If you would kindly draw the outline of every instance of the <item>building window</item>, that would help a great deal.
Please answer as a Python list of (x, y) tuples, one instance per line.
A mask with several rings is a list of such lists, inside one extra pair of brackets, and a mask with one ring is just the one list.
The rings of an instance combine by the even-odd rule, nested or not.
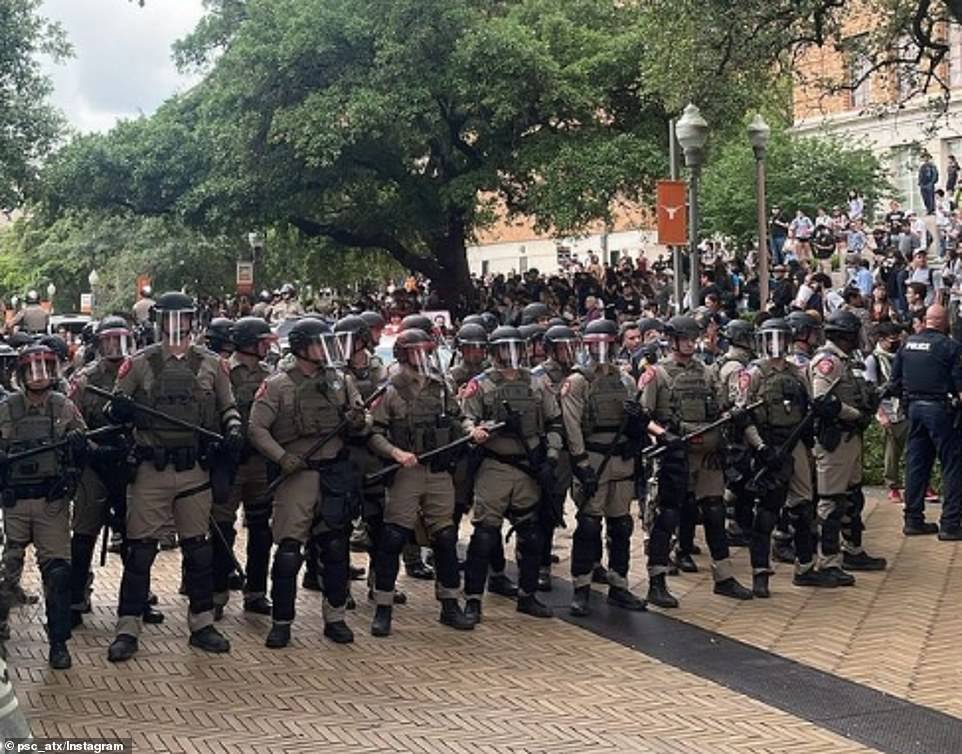
[(557, 265), (560, 270), (567, 270), (572, 262), (572, 252), (570, 247), (561, 245), (556, 246)]
[(852, 86), (850, 99), (852, 108), (863, 108), (871, 104), (871, 77), (869, 73), (872, 66), (871, 60), (863, 54), (858, 54), (852, 64), (851, 71), (850, 86)]
[(489, 260), (482, 260), (481, 265), (481, 276), (486, 278), (489, 274), (490, 270), (490, 264)]
[(526, 256), (519, 256), (518, 263), (518, 273), (522, 274), (526, 273), (528, 269), (528, 260)]
[(918, 170), (921, 163), (918, 148), (913, 145), (905, 145), (891, 149), (890, 155), (891, 173), (894, 185), (897, 190), (897, 197), (905, 210), (925, 211), (918, 188)]
[(947, 54), (947, 59), (949, 70), (949, 81), (950, 87), (958, 87), (962, 86), (962, 26), (955, 23), (949, 24), (948, 41), (949, 50)]
[(621, 254), (621, 250), (610, 250), (610, 260), (609, 264), (613, 267), (617, 266), (620, 260)]

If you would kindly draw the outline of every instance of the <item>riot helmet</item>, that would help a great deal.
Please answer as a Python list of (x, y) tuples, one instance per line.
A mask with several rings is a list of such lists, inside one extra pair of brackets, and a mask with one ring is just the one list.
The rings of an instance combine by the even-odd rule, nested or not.
[(133, 353), (133, 338), (127, 322), (124, 318), (117, 316), (107, 316), (98, 323), (95, 332), (95, 340), (98, 353), (104, 358), (110, 361), (115, 361), (125, 358)]
[(524, 365), (526, 348), (524, 338), (516, 327), (502, 325), (494, 329), (489, 336), (489, 351), (496, 364), (505, 369), (517, 369)]
[(597, 364), (612, 363), (615, 359), (617, 354), (618, 334), (618, 327), (614, 321), (606, 319), (597, 319), (587, 324), (582, 337), (585, 352), (590, 362)]
[(216, 353), (220, 354), (233, 351), (232, 333), (234, 324), (233, 320), (223, 317), (218, 317), (211, 320), (207, 328), (205, 335), (205, 340), (208, 348)]
[(266, 321), (259, 317), (247, 316), (241, 318), (234, 323), (232, 330), (232, 342), (236, 352), (263, 359), (269, 354), (278, 339)]
[(47, 345), (37, 344), (25, 347), (18, 355), (17, 366), (17, 374), (19, 383), (27, 390), (31, 392), (42, 392), (51, 388), (60, 376), (60, 364), (56, 352)]
[(184, 293), (175, 291), (162, 294), (151, 308), (150, 313), (150, 320), (155, 323), (157, 334), (157, 339), (172, 346), (178, 346), (187, 344), (193, 331), (195, 315), (195, 306), (192, 298)]
[(344, 364), (337, 338), (329, 325), (320, 319), (305, 317), (296, 321), (289, 331), (288, 340), (291, 351), (298, 358), (309, 362), (319, 367), (330, 367)]
[(544, 334), (544, 347), (546, 355), (565, 367), (570, 368), (575, 364), (580, 346), (578, 339), (573, 330), (565, 325), (553, 325)]
[(784, 318), (769, 318), (759, 328), (756, 335), (758, 353), (770, 358), (783, 358), (788, 354), (792, 333), (791, 326)]
[(534, 302), (527, 305), (522, 309), (521, 318), (521, 326), (535, 324), (546, 324), (550, 318), (550, 312), (547, 306), (541, 302)]
[(428, 376), (435, 372), (435, 363), (434, 354), (436, 347), (436, 343), (430, 335), (419, 328), (410, 328), (398, 334), (393, 347), (393, 352), (398, 363), (407, 366), (421, 375)]

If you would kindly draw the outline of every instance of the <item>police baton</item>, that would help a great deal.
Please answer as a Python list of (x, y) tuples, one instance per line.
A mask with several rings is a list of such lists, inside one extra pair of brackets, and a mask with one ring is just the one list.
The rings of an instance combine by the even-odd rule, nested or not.
[[(727, 412), (720, 418), (692, 432), (688, 433), (681, 438), (681, 442), (686, 445), (705, 434), (721, 427), (733, 420), (735, 416), (732, 412)], [(657, 446), (642, 452), (644, 459), (651, 460), (659, 457), (668, 450), (668, 446)], [(764, 405), (764, 400), (758, 400), (747, 405), (740, 409), (741, 412), (749, 412)]]
[(180, 419), (148, 406), (142, 404), (123, 394), (116, 394), (96, 386), (87, 384), (84, 389), (92, 392), (97, 395), (111, 400), (123, 395), (123, 399), (131, 405), (133, 409), (147, 416), (166, 422), (175, 427), (196, 433), (208, 439), (221, 443), (224, 439), (223, 435), (187, 421)]
[[(0, 454), (0, 463), (5, 464), (15, 463), (41, 454), (59, 449), (66, 446), (71, 442), (67, 438), (56, 442), (36, 447), (10, 455)], [(94, 439), (118, 432), (118, 426), (109, 426), (90, 431), (84, 433), (86, 439)]]
[[(439, 447), (423, 453), (417, 456), (417, 463), (421, 464), (458, 447), (472, 441), (472, 436), (469, 434)], [(383, 477), (395, 472), (402, 467), (402, 463), (392, 463), (376, 472), (366, 475), (364, 481), (365, 485), (374, 484)], [(506, 426), (506, 422), (499, 422), (491, 425), (480, 427), (490, 434), (500, 430)]]
[[(316, 442), (312, 444), (302, 456), (305, 461), (323, 448), (328, 442), (347, 428), (349, 421), (346, 415), (334, 429), (325, 434)], [(263, 494), (257, 498), (257, 504), (262, 505), (268, 503), (276, 490), (289, 476), (281, 473), (270, 483)], [(390, 383), (385, 382), (374, 391), (362, 404), (360, 408), (367, 410), (387, 389)]]

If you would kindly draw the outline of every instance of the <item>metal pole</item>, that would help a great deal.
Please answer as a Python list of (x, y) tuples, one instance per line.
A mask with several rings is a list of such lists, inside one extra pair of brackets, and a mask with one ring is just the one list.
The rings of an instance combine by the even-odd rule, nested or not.
[(699, 306), (700, 290), (700, 261), (698, 249), (698, 231), (699, 219), (698, 196), (701, 167), (700, 155), (698, 160), (690, 166), (690, 180), (689, 203), (690, 207), (689, 228), (690, 277), (689, 296), (689, 306), (692, 311)]
[[(673, 279), (675, 306), (675, 314), (681, 314), (684, 290), (683, 283), (683, 273), (682, 250), (679, 246), (671, 246), (670, 251), (672, 256), (674, 277)], [(670, 176), (671, 180), (677, 180), (679, 169), (679, 157), (675, 132), (675, 119), (671, 119), (669, 123), (669, 144)]]
[(758, 245), (758, 263), (760, 306), (764, 312), (769, 296), (769, 266), (768, 261), (766, 195), (765, 158), (764, 150), (756, 148), (756, 178)]

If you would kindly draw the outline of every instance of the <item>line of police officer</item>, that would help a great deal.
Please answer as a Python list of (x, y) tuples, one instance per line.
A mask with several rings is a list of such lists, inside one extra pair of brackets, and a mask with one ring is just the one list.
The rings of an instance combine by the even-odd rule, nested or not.
[[(833, 587), (855, 583), (848, 571), (885, 568), (862, 549), (861, 434), (874, 412), (874, 399), (854, 360), (860, 321), (844, 310), (829, 316), (822, 345), (804, 371), (796, 368), (799, 342), (812, 343), (801, 324), (769, 318), (758, 331), (759, 359), (751, 360), (751, 335), (740, 322), (728, 328), (737, 350), (713, 369), (694, 357), (700, 329), (694, 317), (674, 317), (666, 325), (667, 354), (658, 359), (649, 339), (630, 370), (618, 361), (619, 328), (607, 319), (588, 324), (581, 338), (538, 303), (525, 309), (522, 328), (497, 325), (481, 315), (466, 319), (456, 339), (462, 360), (442, 375), (430, 320), (408, 317), (393, 347), (398, 366), (388, 374), (370, 352), (377, 315), (345, 318), (332, 327), (318, 316), (303, 317), (289, 330), (290, 353), (272, 370), (263, 363), (276, 340), (264, 320), (252, 317), (225, 324), (233, 353), (226, 359), (194, 343), (196, 316), (190, 297), (167, 292), (151, 307), (159, 341), (135, 354), (124, 321), (107, 317), (97, 329), (97, 358), (76, 376), (69, 399), (56, 391), (57, 355), (44, 345), (22, 349), (17, 362), (19, 391), (0, 405), (0, 439), (4, 441), (6, 571), (15, 572), (27, 542), (37, 546), (47, 599), (52, 667), (69, 667), (66, 640), (89, 606), (90, 564), (97, 534), (111, 516), (123, 533), (123, 576), (110, 661), (124, 661), (137, 652), (142, 623), (163, 620), (150, 603), (150, 571), (162, 532), (175, 527), (183, 556), (191, 645), (210, 652), (229, 652), (229, 642), (215, 626), (228, 599), (237, 509), (243, 507), (248, 534), (244, 610), (273, 616), (265, 645), (277, 649), (290, 643), (298, 573), (305, 559), (315, 567), (323, 597), (324, 634), (339, 644), (354, 640), (348, 625), (350, 534), (356, 519), (365, 519), (370, 543), (375, 637), (391, 633), (400, 553), (415, 541), (433, 548), (441, 623), (467, 631), (481, 621), (484, 588), (517, 597), (517, 610), (536, 617), (552, 616), (536, 592), (550, 589), (551, 543), (570, 490), (577, 510), (571, 561), (574, 615), (587, 615), (607, 540), (608, 603), (627, 610), (643, 610), (647, 601), (629, 591), (628, 573), (636, 483), (651, 474), (647, 523), (648, 601), (663, 607), (678, 607), (665, 578), (674, 568), (695, 569), (694, 531), (699, 520), (705, 528), (716, 594), (736, 599), (767, 597), (772, 530), (791, 540), (798, 586)], [(726, 487), (751, 548), (752, 590), (735, 579), (726, 529)], [(459, 603), (458, 520), (470, 507), (473, 527), (464, 568), (464, 607)], [(517, 540), (518, 586), (506, 577), (502, 533), (506, 517)], [(735, 441), (750, 451), (737, 475), (726, 475), (725, 446)], [(54, 443), (64, 436), (66, 443), (21, 461), (16, 454)], [(72, 543), (68, 506), (78, 480), (85, 481), (76, 500)], [(84, 435), (86, 427), (107, 429), (95, 438)], [(269, 600), (266, 571), (274, 548)], [(0, 595), (15, 582), (4, 578)]]

